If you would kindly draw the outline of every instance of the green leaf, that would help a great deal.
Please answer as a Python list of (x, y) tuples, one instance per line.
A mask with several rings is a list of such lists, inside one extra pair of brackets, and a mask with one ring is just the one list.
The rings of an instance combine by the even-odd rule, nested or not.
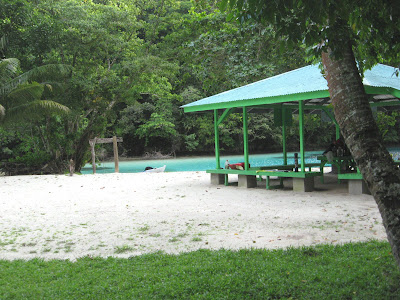
[(229, 1), (230, 0), (221, 0), (219, 4), (219, 8), (221, 11), (225, 11), (227, 7), (227, 5)]
[(231, 12), (227, 15), (226, 19), (228, 22), (232, 20), (234, 17), (235, 16), (233, 12)]
[(11, 92), (7, 96), (14, 101), (21, 103), (38, 99), (40, 99), (44, 89), (44, 86), (36, 82), (34, 83), (22, 85), (15, 89)]

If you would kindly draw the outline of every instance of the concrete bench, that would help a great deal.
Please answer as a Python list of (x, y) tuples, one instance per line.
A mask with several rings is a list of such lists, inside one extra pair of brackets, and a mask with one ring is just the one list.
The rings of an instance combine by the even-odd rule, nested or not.
[[(207, 170), (206, 172), (211, 174), (211, 184), (223, 184), (228, 185), (228, 174), (238, 174), (238, 186), (241, 187), (251, 188), (257, 186), (257, 181), (256, 176), (266, 176), (266, 189), (283, 188), (283, 178), (293, 178), (293, 190), (301, 192), (310, 192), (314, 190), (314, 176), (321, 176), (321, 172), (293, 172), (294, 165), (280, 165), (278, 166), (255, 167), (247, 170), (227, 169), (223, 169)], [(274, 176), (278, 177), (280, 180), (280, 185), (270, 186), (270, 177)], [(305, 167), (311, 169), (312, 166), (317, 166), (320, 164), (307, 164)], [(270, 167), (275, 169), (278, 167), (283, 169), (271, 170)]]
[[(292, 171), (295, 169), (295, 165), (293, 164), (289, 164), (291, 165), (276, 165), (259, 167), (260, 170), (281, 170), (283, 171), (288, 170)], [(319, 167), (322, 165), (319, 163), (306, 163), (305, 168), (306, 173), (308, 168), (308, 172), (311, 172), (311, 168), (314, 167)], [(299, 167), (299, 172), (301, 169), (299, 165)], [(321, 172), (321, 169), (320, 170)]]
[(341, 173), (343, 174), (338, 174), (338, 179), (341, 180), (348, 180), (348, 193), (351, 194), (371, 194), (362, 176), (362, 174), (358, 173)]
[[(301, 192), (310, 192), (314, 190), (314, 176), (321, 175), (318, 173), (311, 177), (295, 176), (291, 176), (291, 174), (296, 172), (286, 172), (266, 171), (263, 173), (254, 175), (250, 175), (234, 173), (228, 173), (224, 174), (216, 173), (211, 173), (211, 184), (217, 185), (222, 184), (228, 185), (228, 174), (238, 174), (238, 187), (250, 188), (257, 187), (257, 179), (256, 175), (261, 175), (266, 177), (266, 189), (268, 190), (272, 189), (283, 188), (283, 178), (293, 178), (293, 190)], [(270, 177), (274, 176), (279, 177), (280, 183), (279, 185), (270, 185)], [(301, 172), (297, 172), (298, 173), (302, 174)]]
[(211, 174), (211, 184), (223, 184), (228, 185), (228, 174), (238, 174), (238, 186), (241, 187), (252, 188), (257, 186), (256, 173), (259, 168), (252, 168), (248, 170), (228, 169), (223, 169), (207, 170), (206, 172)]
[[(314, 189), (314, 177), (323, 175), (321, 172), (296, 172), (290, 171), (290, 172), (283, 170), (260, 170), (256, 173), (259, 175), (266, 176), (267, 180), (266, 185), (266, 189), (269, 189), (283, 187), (283, 178), (293, 178), (293, 191), (300, 192), (312, 192)], [(280, 184), (277, 186), (271, 186), (269, 183), (270, 177), (274, 176), (278, 177), (280, 180)]]

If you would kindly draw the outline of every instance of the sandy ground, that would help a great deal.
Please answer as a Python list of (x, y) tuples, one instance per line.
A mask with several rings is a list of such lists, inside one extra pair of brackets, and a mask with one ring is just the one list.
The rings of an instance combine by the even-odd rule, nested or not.
[[(310, 193), (296, 193), (291, 190), (289, 178), (284, 190), (265, 190), (265, 183), (260, 182), (258, 188), (246, 189), (235, 186), (211, 185), (209, 175), (204, 172), (181, 172), (177, 173), (156, 173), (79, 175), (69, 176), (59, 175), (0, 177), (0, 259), (28, 259), (39, 257), (46, 259), (75, 259), (82, 256), (125, 257), (159, 251), (174, 253), (204, 249), (276, 248), (327, 243), (335, 244), (363, 241), (371, 239), (385, 240), (386, 236), (378, 209), (372, 197), (368, 195), (348, 195), (345, 183), (340, 186), (332, 178), (322, 185), (316, 179), (317, 191)], [(234, 175), (230, 180), (235, 181)]]

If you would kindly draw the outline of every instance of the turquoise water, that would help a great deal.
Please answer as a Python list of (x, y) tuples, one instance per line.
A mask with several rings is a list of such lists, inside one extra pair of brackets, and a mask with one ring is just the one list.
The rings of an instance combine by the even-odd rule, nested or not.
[[(207, 157), (194, 157), (176, 158), (157, 160), (140, 160), (120, 161), (119, 165), (120, 173), (133, 173), (142, 172), (148, 165), (154, 168), (166, 165), (166, 172), (191, 171), (204, 171), (208, 169), (215, 169), (216, 165), (216, 160), (214, 156)], [(277, 153), (273, 154), (262, 154), (250, 155), (249, 160), (251, 166), (258, 166), (279, 165), (283, 165), (283, 157), (282, 153)], [(96, 171), (98, 173), (112, 173), (115, 171), (114, 166), (114, 162), (104, 162), (97, 166)], [(244, 160), (243, 155), (236, 155), (232, 156), (221, 156), (221, 167), (223, 167), (227, 158), (231, 164), (245, 161)], [(321, 155), (322, 151), (315, 151), (311, 152), (306, 152), (306, 162), (311, 163), (317, 162), (317, 156)], [(92, 168), (91, 164), (88, 164), (80, 171), (84, 174), (88, 174), (92, 173)], [(294, 164), (294, 153), (288, 153), (288, 164)]]
[[(120, 173), (132, 173), (143, 172), (146, 167), (150, 166), (154, 168), (161, 167), (166, 164), (166, 172), (193, 171), (204, 171), (208, 169), (215, 169), (216, 165), (216, 161), (214, 156), (210, 156), (208, 157), (189, 157), (172, 159), (152, 160), (140, 160), (120, 161), (119, 165)], [(249, 160), (251, 166), (283, 165), (283, 153), (275, 153), (273, 154), (262, 154), (250, 155)], [(112, 173), (115, 171), (114, 166), (114, 162), (103, 162), (97, 166), (97, 173)], [(221, 155), (221, 167), (223, 167), (226, 159), (228, 159), (231, 164), (245, 161), (242, 155), (227, 156)], [(322, 154), (323, 151), (313, 151), (309, 152), (306, 152), (306, 163), (318, 163), (317, 156)], [(392, 154), (395, 160), (400, 158), (400, 148), (390, 148), (388, 149)], [(92, 174), (92, 168), (91, 164), (88, 164), (80, 171), (84, 174)], [(288, 153), (288, 164), (294, 164), (294, 153)]]

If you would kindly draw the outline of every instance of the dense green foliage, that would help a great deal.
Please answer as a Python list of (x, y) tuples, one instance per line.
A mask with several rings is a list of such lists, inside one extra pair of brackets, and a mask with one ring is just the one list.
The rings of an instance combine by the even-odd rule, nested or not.
[(326, 0), (322, 1), (300, 0), (277, 1), (259, 0), (219, 0), (218, 3), (222, 10), (230, 10), (230, 19), (235, 18), (242, 23), (248, 20), (269, 27), (273, 27), (277, 34), (286, 37), (283, 41), (286, 47), (294, 46), (300, 43), (309, 48), (309, 54), (318, 56), (329, 48), (338, 59), (341, 55), (345, 44), (350, 38), (359, 67), (371, 67), (377, 63), (384, 61), (388, 64), (392, 64), (398, 67), (400, 56), (398, 40), (400, 36), (400, 4), (396, 1), (366, 0), (368, 1)]
[(36, 299), (40, 298), (65, 299), (97, 298), (166, 299), (241, 299), (245, 298), (260, 299), (395, 299), (400, 297), (400, 273), (395, 264), (388, 243), (380, 242), (348, 244), (342, 246), (322, 245), (314, 247), (292, 248), (285, 250), (251, 250), (229, 251), (225, 250), (213, 251), (204, 250), (176, 255), (168, 255), (160, 253), (139, 256), (126, 259), (109, 258), (105, 259), (88, 257), (79, 259), (75, 262), (54, 260), (46, 261), (36, 259), (28, 261), (0, 261), (0, 294), (3, 299)]
[[(146, 0), (108, 0), (104, 1), (88, 0), (47, 0), (39, 1), (17, 0), (5, 0), (0, 5), (0, 30), (2, 37), (0, 51), (3, 59), (16, 58), (22, 63), (18, 74), (40, 67), (52, 65), (70, 66), (72, 75), (61, 83), (63, 88), (54, 92), (53, 98), (70, 109), (69, 115), (50, 114), (24, 125), (25, 118), (0, 132), (1, 149), (0, 161), (15, 168), (15, 163), (25, 163), (25, 172), (61, 172), (70, 158), (74, 159), (78, 170), (89, 158), (88, 140), (97, 137), (123, 136), (124, 140), (120, 148), (122, 155), (137, 156), (154, 152), (185, 154), (214, 153), (213, 114), (184, 114), (181, 105), (233, 88), (305, 65), (305, 49), (301, 43), (286, 47), (281, 46), (286, 37), (276, 32), (272, 27), (257, 25), (251, 22), (241, 26), (234, 22), (226, 22), (227, 15), (209, 1)], [(273, 116), (268, 114), (258, 115), (251, 114), (249, 124), (250, 150), (262, 152), (280, 151), (281, 147), (280, 129), (274, 125)], [(240, 115), (232, 114), (221, 127), (221, 149), (227, 152), (242, 153), (242, 121)], [(308, 139), (307, 144), (310, 148), (323, 148), (334, 136), (333, 125), (321, 122), (318, 116), (309, 116)], [(298, 140), (295, 124), (289, 134), (289, 150), (298, 150)], [(39, 94), (40, 101), (48, 95)], [(112, 148), (102, 145), (103, 151)]]

